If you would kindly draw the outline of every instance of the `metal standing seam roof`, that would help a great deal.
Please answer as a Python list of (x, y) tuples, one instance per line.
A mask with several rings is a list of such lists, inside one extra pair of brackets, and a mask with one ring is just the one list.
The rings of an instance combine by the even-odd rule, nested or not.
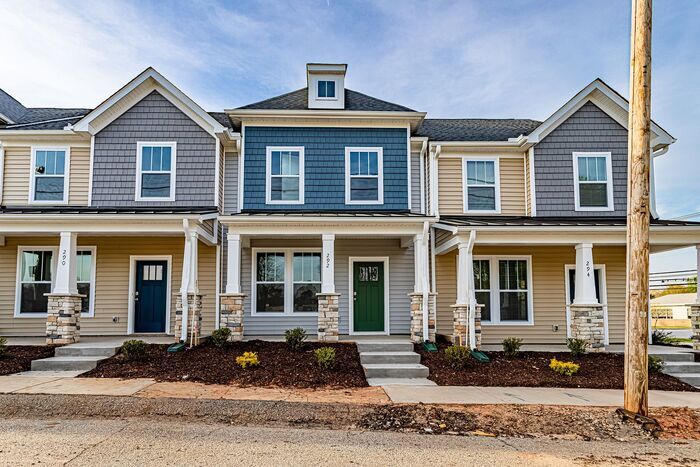
[(70, 207), (66, 206), (56, 207), (49, 206), (43, 207), (26, 207), (2, 206), (0, 209), (0, 219), (2, 214), (103, 214), (196, 214), (200, 215), (205, 214), (218, 213), (217, 207), (76, 207)]
[[(308, 88), (306, 87), (301, 89), (267, 99), (237, 108), (236, 110), (314, 110), (308, 108)], [(346, 88), (345, 93), (345, 111), (375, 111), (416, 112), (415, 110), (366, 95)]]
[[(626, 226), (626, 217), (578, 217), (574, 216), (568, 217), (538, 217), (516, 216), (440, 216), (439, 223), (455, 227), (573, 227), (582, 226), (586, 227), (609, 226)], [(693, 226), (700, 227), (700, 222), (655, 219), (651, 219), (651, 226)]]

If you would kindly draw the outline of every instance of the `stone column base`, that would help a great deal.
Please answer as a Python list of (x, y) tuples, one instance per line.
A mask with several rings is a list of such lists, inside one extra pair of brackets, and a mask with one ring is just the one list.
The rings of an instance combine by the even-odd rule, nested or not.
[(572, 338), (583, 339), (589, 342), (588, 350), (592, 352), (599, 352), (605, 350), (605, 330), (603, 305), (588, 305), (570, 304), (570, 332)]
[(690, 311), (689, 316), (691, 320), (692, 336), (692, 342), (694, 350), (700, 350), (700, 304), (693, 304)]
[[(188, 339), (192, 332), (192, 317), (195, 316), (194, 323), (194, 333), (197, 339), (201, 333), (201, 322), (202, 318), (201, 314), (202, 306), (202, 301), (203, 295), (190, 293), (191, 294), (187, 294), (188, 312), (188, 316), (186, 325)], [(183, 326), (182, 319), (183, 311), (182, 294), (176, 294), (176, 301), (175, 324), (174, 335), (176, 342), (180, 342)]]
[[(423, 293), (410, 293), (409, 296), (411, 301), (410, 310), (411, 315), (410, 324), (411, 341), (414, 343), (421, 343), (425, 341), (423, 334)], [(428, 341), (435, 342), (436, 336), (436, 300), (437, 294), (433, 293), (428, 293)]]
[(244, 303), (246, 294), (238, 293), (227, 293), (225, 294), (220, 294), (220, 324), (221, 329), (225, 327), (231, 329), (231, 341), (242, 341), (244, 333), (243, 321), (244, 315)]
[(56, 294), (51, 293), (45, 294), (48, 298), (46, 329), (46, 345), (61, 345), (79, 342), (80, 338), (80, 317), (82, 306), (82, 301), (83, 295), (75, 294)]
[(317, 293), (318, 305), (318, 312), (317, 335), (318, 341), (324, 342), (339, 341), (339, 293)]
[[(456, 304), (452, 306), (453, 310), (453, 328), (452, 343), (459, 345), (469, 345), (469, 304)], [(478, 303), (475, 307), (474, 327), (475, 341), (475, 346), (477, 350), (481, 348), (482, 339), (481, 326), (481, 311), (484, 305)]]

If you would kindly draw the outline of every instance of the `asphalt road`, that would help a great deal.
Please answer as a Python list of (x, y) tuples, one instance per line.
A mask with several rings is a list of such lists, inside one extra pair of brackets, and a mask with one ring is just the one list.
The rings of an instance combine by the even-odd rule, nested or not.
[(247, 427), (216, 423), (209, 424), (183, 420), (162, 422), (144, 419), (110, 420), (45, 420), (5, 419), (0, 422), (0, 465), (139, 465), (273, 465), (435, 465), (557, 465), (694, 465), (700, 462), (700, 442), (674, 444), (670, 442), (652, 441), (637, 442), (589, 441), (444, 436), (358, 431)]

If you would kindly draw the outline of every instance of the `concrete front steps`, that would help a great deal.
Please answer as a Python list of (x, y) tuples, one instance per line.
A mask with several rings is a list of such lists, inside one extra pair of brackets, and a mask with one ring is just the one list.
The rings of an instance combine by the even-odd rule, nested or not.
[(116, 347), (112, 344), (88, 343), (78, 343), (56, 348), (54, 357), (31, 361), (31, 371), (70, 372), (86, 372), (95, 368), (98, 362), (114, 355), (119, 347)]
[(660, 357), (664, 360), (664, 368), (663, 372), (680, 380), (697, 388), (700, 388), (700, 363), (695, 363), (694, 354), (690, 352), (680, 352), (676, 353), (665, 353), (651, 354)]
[(413, 351), (413, 343), (406, 341), (368, 341), (366, 342), (357, 342), (357, 345), (365, 375), (370, 386), (403, 385), (410, 385), (433, 386), (437, 384), (427, 379), (429, 372), (427, 367), (420, 364), (420, 355)]

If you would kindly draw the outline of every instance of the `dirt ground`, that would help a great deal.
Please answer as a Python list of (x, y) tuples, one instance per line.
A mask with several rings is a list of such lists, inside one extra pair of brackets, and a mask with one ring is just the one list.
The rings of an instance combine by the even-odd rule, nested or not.
[[(367, 386), (356, 345), (349, 343), (307, 343), (303, 349), (298, 351), (291, 350), (285, 342), (253, 341), (230, 343), (222, 349), (207, 343), (179, 353), (166, 353), (167, 345), (148, 344), (146, 356), (142, 361), (126, 362), (120, 354), (103, 361), (92, 371), (82, 374), (81, 377), (133, 378), (153, 378), (159, 381), (191, 381), (216, 384), (233, 384), (242, 386), (311, 388), (315, 387), (342, 388), (363, 387)], [(335, 368), (325, 369), (318, 366), (313, 350), (319, 347), (333, 347), (336, 351)], [(258, 366), (242, 369), (234, 360), (245, 352), (257, 352), (260, 362)]]
[(0, 357), (0, 375), (10, 374), (25, 371), (31, 370), (31, 361), (37, 359), (46, 358), (54, 356), (54, 347), (46, 346), (7, 346), (6, 353)]
[[(588, 353), (575, 358), (565, 352), (521, 352), (515, 357), (506, 356), (503, 352), (485, 352), (492, 360), (487, 363), (480, 363), (472, 358), (465, 368), (457, 369), (451, 367), (445, 358), (444, 350), (448, 344), (440, 343), (438, 352), (427, 352), (417, 345), (415, 350), (421, 354), (421, 362), (430, 369), (429, 378), (439, 385), (499, 386), (504, 387), (514, 386), (523, 387), (560, 387), (606, 389), (624, 389), (624, 355), (615, 353)], [(649, 373), (649, 389), (680, 391), (700, 391), (700, 390), (664, 373)], [(580, 371), (572, 376), (561, 375), (548, 368), (551, 358), (566, 361), (572, 361), (580, 365)]]

